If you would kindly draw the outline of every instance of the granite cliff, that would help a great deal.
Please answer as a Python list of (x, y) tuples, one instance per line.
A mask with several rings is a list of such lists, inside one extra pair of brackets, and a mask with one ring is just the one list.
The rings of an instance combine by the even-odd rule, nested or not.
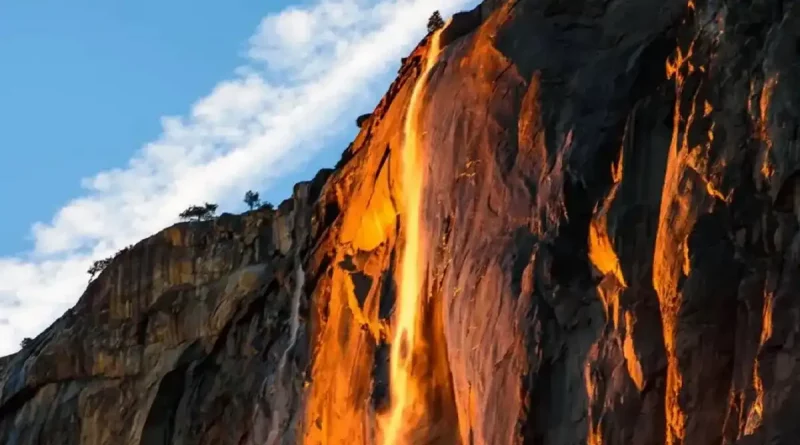
[(0, 359), (0, 443), (11, 445), (308, 444), (590, 444), (800, 444), (800, 173), (800, 3), (787, 1), (487, 0), (475, 10), (455, 15), (445, 28), (426, 37), (403, 63), (397, 79), (373, 112), (359, 120), (361, 130), (334, 170), (322, 171), (277, 208), (169, 227), (116, 258), (88, 288), (76, 306), (18, 354)]

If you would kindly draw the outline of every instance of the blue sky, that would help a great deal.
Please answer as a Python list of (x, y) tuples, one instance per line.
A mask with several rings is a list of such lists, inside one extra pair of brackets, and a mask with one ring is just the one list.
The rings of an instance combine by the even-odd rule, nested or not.
[[(247, 41), (264, 15), (280, 11), (288, 5), (288, 0), (139, 0), (132, 2), (73, 0), (39, 0), (35, 1), (0, 1), (0, 57), (4, 67), (0, 72), (0, 149), (2, 153), (0, 172), (0, 204), (14, 216), (0, 219), (0, 256), (22, 252), (30, 246), (30, 227), (33, 222), (50, 219), (59, 207), (81, 192), (80, 179), (109, 168), (122, 165), (146, 142), (156, 138), (160, 132), (160, 116), (184, 113), (195, 100), (208, 93), (220, 79), (225, 79), (242, 63)], [(279, 185), (272, 195), (275, 200), (289, 192)], [(340, 147), (331, 146), (327, 151), (336, 152)]]
[(0, 205), (5, 210), (0, 229), (0, 356), (17, 350), (21, 338), (36, 336), (78, 299), (86, 286), (88, 265), (171, 224), (187, 205), (207, 201), (220, 203), (220, 211), (242, 212), (244, 191), (254, 189), (274, 203), (287, 197), (294, 182), (310, 179), (319, 168), (333, 166), (356, 131), (355, 116), (372, 110), (394, 77), (400, 60), (424, 36), (427, 17), (437, 8), (446, 16), (477, 3), (473, 0), (201, 0), (73, 1), (51, 0), (22, 1), (0, 0)]

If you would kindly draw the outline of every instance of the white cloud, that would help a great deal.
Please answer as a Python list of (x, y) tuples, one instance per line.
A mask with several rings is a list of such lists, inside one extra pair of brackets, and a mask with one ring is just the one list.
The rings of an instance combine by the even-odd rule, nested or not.
[(371, 88), (377, 78), (385, 78), (424, 33), (427, 16), (436, 8), (448, 15), (465, 6), (474, 6), (476, 0), (320, 0), (306, 7), (292, 7), (264, 18), (249, 42), (246, 65), (239, 68), (233, 78), (220, 82), (210, 94), (194, 103), (186, 117), (162, 117), (163, 132), (159, 138), (143, 147), (126, 167), (99, 173), (82, 181), (87, 193), (64, 206), (49, 223), (36, 223), (32, 229), (35, 242), (33, 250), (19, 257), (0, 258), (0, 356), (17, 350), (22, 337), (34, 337), (72, 305), (85, 288), (92, 259), (104, 257), (175, 222), (177, 213), (188, 205), (199, 202), (237, 203), (243, 191), (258, 185), (265, 187), (304, 163), (334, 131), (353, 123), (340, 120), (352, 107), (367, 108), (375, 104), (367, 102), (381, 92)]

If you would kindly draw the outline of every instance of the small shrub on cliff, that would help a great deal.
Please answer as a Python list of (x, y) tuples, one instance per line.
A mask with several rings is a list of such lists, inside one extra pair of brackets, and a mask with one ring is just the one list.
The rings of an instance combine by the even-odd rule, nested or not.
[(274, 210), (274, 205), (271, 203), (266, 201), (261, 204), (260, 209), (273, 210)]
[(190, 220), (201, 221), (208, 220), (213, 218), (218, 207), (217, 204), (206, 203), (202, 206), (191, 206), (179, 214), (179, 218), (183, 220)]
[(27, 337), (21, 341), (20, 346), (22, 349), (26, 349), (31, 346), (33, 341), (31, 338)]
[(248, 207), (252, 210), (260, 206), (261, 201), (260, 200), (259, 193), (251, 190), (247, 191), (244, 197), (244, 201)]
[(112, 261), (114, 257), (109, 257), (104, 259), (98, 260), (94, 262), (87, 272), (90, 276), (90, 281), (98, 274), (102, 272)]
[(218, 205), (216, 204), (209, 203), (205, 203), (203, 207), (205, 209), (206, 213), (209, 217), (214, 217), (217, 209), (218, 209)]
[(438, 10), (433, 12), (428, 21), (427, 28), (430, 33), (434, 32), (438, 30), (443, 27), (444, 27), (445, 23)]

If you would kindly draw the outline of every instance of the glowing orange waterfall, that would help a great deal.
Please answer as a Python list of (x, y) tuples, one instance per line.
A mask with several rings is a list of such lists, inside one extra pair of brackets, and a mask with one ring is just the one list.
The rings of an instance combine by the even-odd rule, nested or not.
[(424, 181), (424, 168), (420, 160), (420, 140), (419, 117), (421, 109), (421, 99), (428, 74), (436, 61), (440, 50), (440, 29), (433, 34), (422, 70), (414, 86), (404, 122), (404, 142), (402, 152), (402, 181), (404, 192), (404, 210), (402, 219), (405, 230), (405, 242), (399, 279), (399, 294), (397, 299), (390, 358), (390, 375), (391, 409), (382, 431), (382, 444), (388, 445), (405, 443), (403, 426), (408, 424), (414, 409), (425, 409), (419, 397), (418, 385), (412, 372), (418, 332), (425, 247), (421, 236), (425, 233), (421, 220), (422, 192)]

